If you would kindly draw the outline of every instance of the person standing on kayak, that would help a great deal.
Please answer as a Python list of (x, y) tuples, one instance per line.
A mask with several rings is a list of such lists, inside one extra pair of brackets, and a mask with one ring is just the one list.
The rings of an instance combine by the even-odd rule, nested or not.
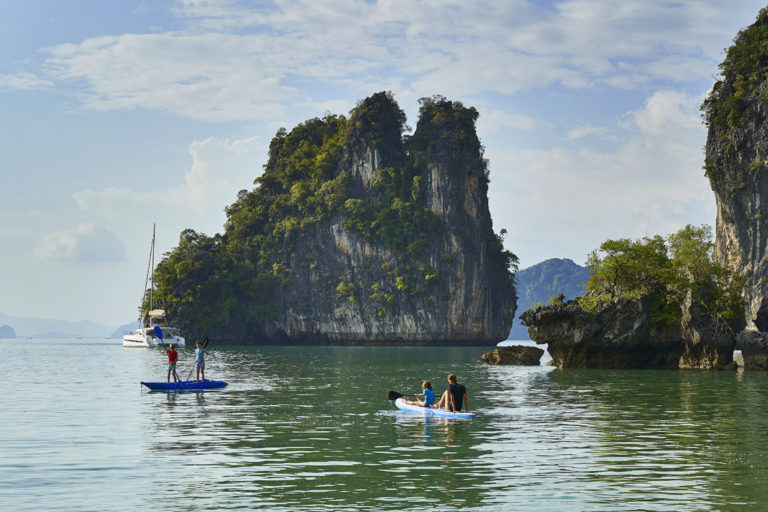
[(469, 412), (468, 401), (466, 387), (460, 384), (458, 384), (456, 375), (452, 373), (447, 376), (449, 387), (443, 394), (436, 407), (439, 408), (445, 407), (446, 411), (458, 412), (463, 410), (463, 412)]
[(205, 350), (203, 346), (203, 342), (197, 339), (196, 344), (197, 347), (195, 351), (196, 363), (196, 380), (200, 381), (202, 376), (202, 380), (205, 380)]
[(435, 396), (430, 380), (425, 380), (422, 385), (423, 389), (423, 393), (415, 395), (418, 396), (424, 396), (424, 401), (418, 399), (414, 401), (407, 400), (407, 396), (404, 395), (403, 398), (404, 403), (410, 405), (417, 405), (425, 407), (432, 407), (435, 400)]
[(179, 379), (176, 370), (176, 364), (178, 360), (178, 353), (175, 349), (174, 344), (170, 344), (168, 349), (166, 351), (168, 355), (168, 362), (167, 383), (171, 383), (170, 382), (171, 373), (173, 376), (175, 384)]

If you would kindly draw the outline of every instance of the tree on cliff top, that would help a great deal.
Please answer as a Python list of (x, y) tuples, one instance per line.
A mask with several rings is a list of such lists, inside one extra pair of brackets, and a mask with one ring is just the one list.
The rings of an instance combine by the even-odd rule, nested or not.
[[(725, 60), (719, 65), (722, 78), (715, 83), (710, 93), (701, 106), (702, 116), (707, 125), (719, 130), (740, 124), (746, 103), (756, 88), (768, 78), (768, 6), (760, 10), (754, 23), (740, 31), (734, 39), (734, 44), (727, 49)], [(764, 101), (768, 98), (764, 97), (759, 98)]]
[(636, 299), (650, 294), (656, 298), (656, 313), (653, 318), (658, 322), (671, 323), (680, 322), (682, 305), (689, 293), (694, 302), (703, 308), (713, 320), (735, 321), (744, 318), (743, 293), (744, 279), (714, 261), (711, 227), (707, 226), (696, 227), (689, 225), (663, 239), (660, 235), (633, 240), (628, 239), (608, 240), (590, 254), (587, 263), (590, 275), (585, 294), (579, 301), (584, 310), (594, 310), (605, 302), (620, 298)]

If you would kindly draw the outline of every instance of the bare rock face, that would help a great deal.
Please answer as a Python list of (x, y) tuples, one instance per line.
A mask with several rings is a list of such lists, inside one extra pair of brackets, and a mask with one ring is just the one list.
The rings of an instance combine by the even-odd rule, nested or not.
[(681, 323), (677, 324), (661, 324), (653, 321), (654, 296), (647, 296), (637, 300), (621, 299), (605, 303), (599, 310), (592, 312), (584, 311), (576, 300), (527, 311), (520, 316), (522, 324), (528, 326), (531, 338), (539, 344), (547, 344), (553, 365), (559, 368), (593, 368), (616, 369), (622, 368), (671, 369), (734, 369), (733, 354), (736, 338), (732, 330), (716, 324), (688, 299), (683, 307)]
[(768, 333), (759, 332), (751, 330), (747, 330), (740, 332), (738, 336), (737, 347), (742, 351), (743, 365), (745, 370), (768, 370)]
[[(348, 196), (366, 206), (383, 200), (377, 185), (386, 169), (400, 164), (405, 154), (424, 158), (419, 175), (413, 178), (414, 195), (423, 187), (424, 204), (439, 223), (416, 257), (411, 250), (399, 250), (377, 240), (367, 239), (349, 228), (345, 211), (334, 214), (328, 221), (315, 224), (308, 235), (294, 241), (289, 256), (280, 262), (291, 272), (279, 292), (281, 301), (277, 319), (267, 326), (262, 340), (271, 343), (492, 345), (506, 338), (517, 306), (512, 276), (501, 255), (489, 212), (487, 166), (473, 125), (478, 113), (457, 103), (439, 100), (429, 115), (423, 112), (406, 152), (397, 126), (377, 120), (350, 118), (348, 141), (337, 173), (349, 173)], [(394, 101), (390, 108), (399, 109)]]
[(733, 367), (733, 353), (736, 346), (736, 337), (733, 331), (728, 326), (715, 324), (712, 318), (707, 316), (700, 306), (692, 301), (689, 293), (682, 310), (681, 332), (683, 343), (682, 352), (679, 362), (679, 368), (688, 369), (724, 369)]
[(522, 324), (528, 326), (530, 338), (540, 344), (547, 344), (554, 366), (561, 368), (677, 368), (682, 352), (682, 339), (679, 326), (655, 326), (651, 321), (653, 297), (646, 297), (639, 300), (620, 299), (606, 304), (597, 312), (585, 312), (574, 299), (561, 305), (541, 307), (527, 311), (520, 316)]
[(544, 350), (536, 347), (520, 345), (510, 346), (498, 347), (482, 355), (478, 363), (482, 364), (497, 365), (539, 366), (541, 357), (544, 353)]

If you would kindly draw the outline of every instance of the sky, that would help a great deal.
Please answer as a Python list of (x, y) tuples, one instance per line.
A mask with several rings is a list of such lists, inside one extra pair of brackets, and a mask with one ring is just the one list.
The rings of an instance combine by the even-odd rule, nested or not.
[(718, 66), (737, 32), (753, 22), (766, 1), (679, 0), (479, 0), (475, 1), (351, 0), (242, 1), (238, 0), (3, 0), (0, 7), (0, 314), (92, 322), (117, 326), (137, 319), (154, 223), (160, 252), (170, 251), (184, 228), (212, 235), (223, 230), (224, 209), (261, 174), (270, 140), (278, 130), (327, 113), (347, 115), (357, 102), (376, 92), (390, 90), (415, 127), (419, 98), (439, 94), (479, 110), (477, 129), (490, 164), (489, 206), (496, 231), (507, 229), (505, 244), (524, 268), (549, 258), (569, 258), (580, 264), (606, 239), (671, 233), (687, 224), (715, 224), (715, 200), (702, 169), (706, 133), (698, 108), (718, 76)]

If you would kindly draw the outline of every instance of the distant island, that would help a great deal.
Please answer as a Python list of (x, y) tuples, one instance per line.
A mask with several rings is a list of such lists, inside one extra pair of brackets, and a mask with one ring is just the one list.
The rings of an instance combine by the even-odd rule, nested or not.
[[(572, 299), (584, 294), (586, 282), (589, 277), (586, 267), (580, 266), (569, 259), (557, 258), (552, 258), (518, 271), (515, 276), (516, 286), (518, 297), (518, 311), (522, 313), (532, 308), (537, 304), (547, 304), (554, 298), (562, 294), (565, 299)], [(516, 320), (509, 334), (509, 340), (529, 340), (528, 328)]]
[(14, 330), (11, 326), (7, 325), (4, 325), (0, 326), (0, 338), (6, 339), (15, 338), (16, 338), (16, 334)]
[(227, 208), (225, 232), (211, 237), (189, 230), (182, 232), (178, 244), (156, 268), (157, 297), (168, 313), (168, 319), (189, 338), (208, 336), (223, 343), (318, 344), (386, 344), (493, 345), (507, 337), (517, 305), (513, 278), (518, 258), (503, 247), (504, 231), (494, 232), (488, 206), (489, 169), (475, 127), (478, 111), (440, 96), (422, 99), (415, 133), (406, 135), (406, 116), (389, 92), (379, 92), (363, 100), (346, 116), (330, 115), (306, 121), (290, 130), (280, 129), (270, 143), (268, 163), (252, 190), (241, 190), (235, 202)]
[(38, 338), (61, 339), (84, 338), (107, 338), (114, 331), (114, 327), (98, 324), (88, 321), (73, 321), (50, 319), (35, 317), (15, 317), (0, 313), (0, 325), (4, 324), (12, 328), (17, 338)]

